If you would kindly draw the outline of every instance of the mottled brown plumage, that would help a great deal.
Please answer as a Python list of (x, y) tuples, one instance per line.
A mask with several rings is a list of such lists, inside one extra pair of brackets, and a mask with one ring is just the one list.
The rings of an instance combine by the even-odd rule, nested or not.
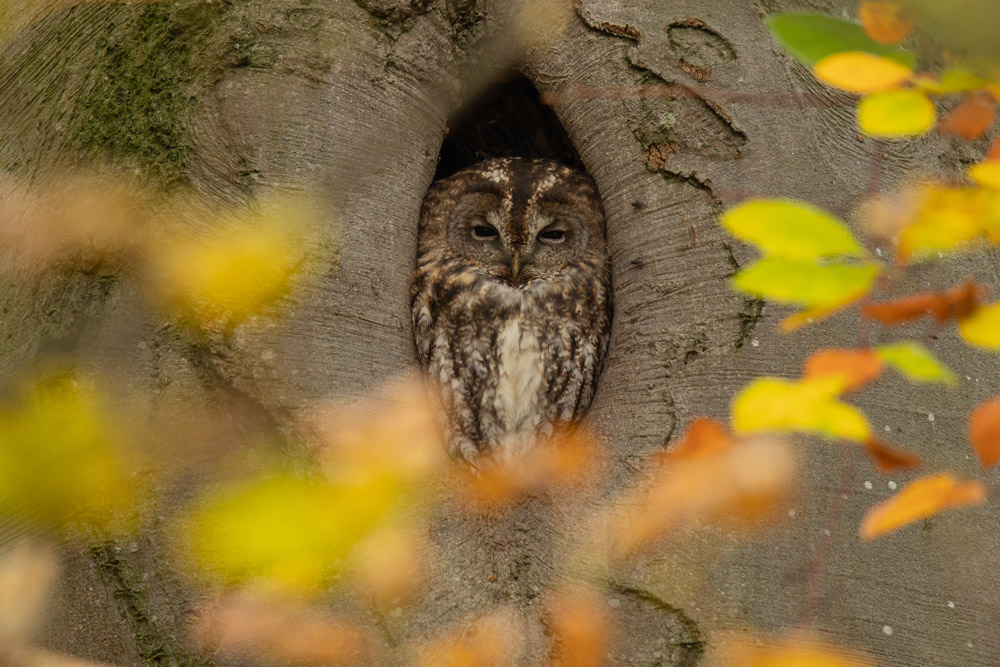
[(583, 173), (547, 160), (499, 159), (480, 163), (434, 184), (425, 198), (420, 219), (417, 265), (411, 284), (411, 311), (418, 359), (441, 396), (445, 435), (451, 454), (476, 466), (482, 456), (502, 460), (516, 459), (542, 438), (577, 422), (589, 406), (608, 346), (612, 309), (610, 264), (606, 246), (604, 211), (592, 179)]

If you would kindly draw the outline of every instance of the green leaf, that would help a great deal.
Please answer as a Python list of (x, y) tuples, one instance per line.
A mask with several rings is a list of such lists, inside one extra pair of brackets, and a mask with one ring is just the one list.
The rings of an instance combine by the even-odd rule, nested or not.
[(808, 307), (831, 306), (848, 302), (860, 296), (869, 290), (879, 271), (875, 264), (859, 265), (840, 263), (819, 264), (766, 256), (739, 272), (732, 280), (734, 286), (742, 292), (783, 303), (792, 304)]
[(823, 58), (834, 53), (849, 51), (861, 51), (890, 58), (908, 67), (914, 67), (915, 57), (893, 45), (881, 44), (871, 39), (859, 24), (825, 15), (812, 13), (784, 13), (767, 17), (766, 23), (774, 38), (791, 54), (812, 67)]
[(869, 135), (885, 138), (905, 138), (921, 135), (933, 128), (936, 118), (936, 108), (924, 92), (910, 89), (897, 89), (868, 95), (859, 103), (857, 112), (859, 128)]
[(801, 260), (815, 259), (826, 256), (861, 256), (864, 252), (844, 223), (826, 212), (807, 203), (789, 200), (771, 199), (756, 199), (744, 203), (726, 212), (721, 219), (722, 224), (736, 237), (756, 245), (765, 253), (773, 257)]
[(876, 352), (884, 362), (912, 381), (924, 383), (934, 383), (955, 384), (956, 380), (954, 373), (940, 363), (934, 355), (921, 344), (913, 342), (902, 342), (876, 348)]

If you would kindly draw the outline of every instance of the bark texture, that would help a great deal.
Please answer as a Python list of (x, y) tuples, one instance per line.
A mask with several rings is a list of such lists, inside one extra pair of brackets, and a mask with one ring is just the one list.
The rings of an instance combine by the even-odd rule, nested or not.
[[(0, 68), (0, 168), (32, 180), (84, 160), (126, 166), (167, 187), (190, 187), (211, 201), (234, 204), (280, 188), (320, 186), (332, 202), (316, 252), (326, 267), (320, 280), (299, 292), (279, 325), (198, 346), (139, 304), (136, 287), (112, 272), (71, 270), (5, 283), (0, 294), (0, 374), (11, 379), (53, 348), (74, 348), (92, 365), (127, 358), (126, 377), (164, 403), (197, 394), (209, 401), (238, 395), (258, 427), (281, 431), (322, 398), (360, 396), (414, 364), (406, 287), (414, 263), (418, 207), (431, 180), (449, 116), (494, 73), (513, 66), (524, 72), (555, 111), (606, 202), (616, 304), (610, 357), (588, 418), (607, 442), (610, 459), (592, 493), (571, 506), (537, 499), (501, 516), (469, 517), (442, 504), (432, 536), (440, 554), (421, 601), (396, 612), (344, 601), (357, 618), (382, 627), (384, 664), (408, 664), (403, 645), (498, 604), (512, 605), (529, 640), (513, 664), (538, 664), (550, 649), (538, 596), (569, 576), (559, 564), (582, 536), (578, 519), (588, 506), (639, 480), (635, 471), (696, 415), (727, 418), (730, 397), (758, 374), (796, 376), (805, 356), (816, 347), (853, 344), (858, 323), (843, 316), (786, 337), (776, 331), (784, 310), (734, 294), (727, 279), (752, 256), (717, 225), (719, 212), (751, 195), (802, 198), (849, 219), (853, 205), (873, 184), (887, 188), (913, 173), (952, 174), (963, 159), (947, 141), (934, 137), (891, 145), (857, 137), (852, 100), (822, 87), (774, 45), (762, 24), (765, 14), (796, 8), (843, 14), (853, 2), (814, 0), (580, 0), (562, 38), (511, 56), (518, 6), (499, 0), (367, 0), (184, 2), (82, 5), (49, 16), (7, 40)], [(860, 543), (856, 529), (865, 511), (892, 491), (858, 451), (838, 445), (808, 443), (801, 492), (792, 517), (775, 533), (737, 544), (705, 531), (609, 574), (608, 599), (623, 638), (611, 659), (617, 665), (692, 665), (720, 630), (755, 628), (767, 632), (805, 625), (847, 645), (869, 650), (884, 665), (991, 665), (1000, 651), (1000, 539), (996, 506), (949, 514), (871, 543)], [(42, 638), (48, 647), (119, 664), (200, 664), (211, 661), (185, 643), (185, 614), (202, 595), (174, 573), (162, 526), (154, 525), (133, 543), (65, 547), (66, 577)], [(874, 425), (936, 467), (976, 471), (961, 435), (967, 409), (999, 391), (995, 359), (965, 347), (944, 331), (934, 349), (963, 379), (957, 390), (918, 389), (891, 377), (856, 397)], [(997, 257), (980, 255), (926, 274), (939, 286), (971, 274), (996, 285)]]

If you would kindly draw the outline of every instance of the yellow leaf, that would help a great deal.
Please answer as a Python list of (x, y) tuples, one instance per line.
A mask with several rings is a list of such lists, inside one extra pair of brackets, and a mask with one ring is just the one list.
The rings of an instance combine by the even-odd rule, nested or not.
[(160, 292), (169, 304), (185, 316), (193, 318), (204, 326), (239, 323), (275, 304), (290, 291), (293, 278), (305, 260), (310, 224), (317, 216), (300, 201), (275, 201), (262, 203), (258, 209), (227, 214), (209, 222), (208, 232), (200, 235), (182, 234), (153, 249)]
[(773, 257), (798, 260), (810, 260), (822, 257), (845, 256), (862, 256), (864, 251), (844, 223), (828, 213), (807, 203), (790, 200), (755, 199), (728, 210), (721, 218), (722, 225), (738, 238), (756, 245), (765, 253)]
[(981, 307), (971, 316), (959, 322), (958, 326), (960, 334), (965, 341), (973, 345), (993, 350), (1000, 350), (1000, 301)]
[(914, 342), (903, 342), (875, 348), (879, 358), (909, 379), (914, 382), (956, 384), (956, 379), (954, 373), (940, 363), (932, 353), (923, 346)]
[(839, 396), (846, 388), (846, 380), (841, 376), (827, 375), (794, 381), (770, 377), (759, 378), (742, 390), (734, 399), (731, 411), (732, 426), (736, 433), (783, 432), (799, 432), (815, 434), (830, 439), (840, 438), (862, 442), (870, 436), (870, 429), (865, 417), (855, 408), (839, 400)]
[(991, 193), (981, 190), (927, 186), (921, 192), (916, 217), (899, 232), (898, 249), (900, 260), (905, 261), (933, 256), (938, 252), (951, 251), (962, 247), (979, 236), (990, 217)]
[(959, 92), (965, 92), (983, 87), (986, 82), (971, 69), (967, 67), (960, 66), (947, 69), (937, 79), (924, 75), (914, 77), (913, 82), (919, 88), (933, 94), (943, 95)]
[(987, 492), (985, 485), (978, 481), (960, 481), (950, 474), (944, 473), (921, 477), (905, 487), (894, 496), (871, 509), (864, 518), (860, 531), (863, 539), (870, 540), (895, 530), (911, 522), (937, 514), (941, 510), (964, 505), (985, 503)]
[(969, 169), (969, 175), (976, 183), (984, 187), (996, 190), (1000, 190), (1000, 160), (988, 160), (978, 164), (972, 165)]
[(910, 78), (912, 70), (895, 60), (860, 51), (851, 51), (832, 54), (821, 59), (814, 67), (814, 73), (818, 79), (831, 86), (852, 92), (862, 94), (888, 90), (899, 86)]
[(0, 407), (0, 514), (13, 515), (59, 529), (69, 529), (85, 526), (116, 530), (130, 526), (135, 520), (137, 463), (133, 440), (123, 418), (118, 418), (107, 408), (105, 399), (89, 381), (71, 376), (56, 376), (38, 384), (17, 403)]
[(873, 136), (885, 138), (898, 138), (915, 136), (926, 133), (934, 126), (936, 111), (934, 105), (924, 93), (914, 90), (892, 90), (874, 93), (861, 100), (858, 107), (858, 126), (866, 133)]
[(358, 479), (355, 484), (334, 484), (324, 481), (279, 474), (235, 483), (206, 497), (186, 520), (183, 530), (194, 566), (229, 583), (257, 580), (284, 590), (307, 593), (317, 589), (340, 569), (342, 560), (363, 537), (369, 534), (400, 498), (401, 489), (389, 479)]
[(733, 285), (742, 292), (783, 303), (798, 305), (810, 308), (826, 307), (847, 302), (860, 296), (869, 290), (879, 271), (877, 264), (855, 265), (840, 263), (817, 264), (813, 262), (789, 260), (778, 258), (765, 257), (742, 270), (732, 279)]

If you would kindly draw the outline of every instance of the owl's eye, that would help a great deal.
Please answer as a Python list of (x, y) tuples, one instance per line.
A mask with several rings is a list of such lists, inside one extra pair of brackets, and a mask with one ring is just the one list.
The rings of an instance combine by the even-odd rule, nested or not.
[(488, 241), (495, 239), (499, 236), (498, 232), (494, 227), (487, 225), (478, 225), (472, 228), (472, 235), (475, 240)]
[(548, 229), (538, 233), (538, 239), (549, 244), (556, 244), (561, 243), (566, 239), (566, 234), (563, 230), (555, 229)]

